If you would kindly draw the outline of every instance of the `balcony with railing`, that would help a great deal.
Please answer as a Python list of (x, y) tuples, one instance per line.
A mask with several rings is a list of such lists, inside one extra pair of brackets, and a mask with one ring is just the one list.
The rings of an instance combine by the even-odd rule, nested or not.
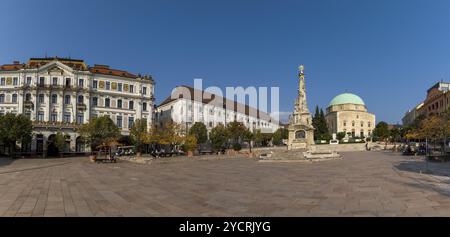
[(33, 108), (34, 107), (34, 103), (31, 101), (25, 101), (24, 103), (24, 107), (27, 108)]
[(86, 110), (87, 108), (86, 104), (82, 103), (77, 103), (76, 107), (78, 111), (79, 110)]
[(34, 128), (64, 128), (75, 129), (79, 127), (80, 125), (81, 124), (73, 123), (62, 122), (46, 121), (33, 121), (33, 123), (32, 123)]

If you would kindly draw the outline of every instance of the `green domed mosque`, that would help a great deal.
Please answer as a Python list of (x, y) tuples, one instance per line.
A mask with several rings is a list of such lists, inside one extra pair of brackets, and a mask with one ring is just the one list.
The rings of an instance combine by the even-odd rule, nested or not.
[(333, 98), (329, 104), (326, 114), (326, 121), (331, 134), (336, 134), (342, 132), (346, 133), (348, 137), (355, 138), (364, 138), (371, 137), (373, 130), (375, 127), (375, 114), (368, 112), (367, 108), (362, 98), (357, 95), (350, 93), (343, 93)]

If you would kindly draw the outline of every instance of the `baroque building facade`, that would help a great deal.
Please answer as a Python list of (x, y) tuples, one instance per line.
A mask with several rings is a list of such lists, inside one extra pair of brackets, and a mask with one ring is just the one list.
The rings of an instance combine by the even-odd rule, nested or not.
[(60, 58), (32, 58), (26, 63), (16, 62), (0, 66), (0, 115), (8, 113), (23, 114), (33, 121), (33, 137), (30, 143), (21, 144), (22, 152), (45, 154), (52, 142), (56, 133), (60, 132), (66, 135), (66, 145), (65, 152), (86, 152), (90, 147), (83, 143), (76, 131), (77, 127), (87, 122), (92, 118), (102, 116), (109, 116), (121, 130), (122, 135), (128, 135), (131, 127), (136, 119), (145, 119), (150, 127), (152, 120), (152, 116), (154, 100), (154, 82), (151, 76), (136, 75), (126, 71), (113, 69), (105, 65), (88, 66), (83, 60)]
[[(274, 133), (279, 127), (279, 122), (271, 118), (269, 114), (246, 105), (203, 91), (186, 86), (178, 86), (173, 90), (172, 95), (167, 97), (157, 108), (155, 114), (156, 126), (162, 126), (167, 122), (171, 121), (181, 125), (183, 129), (187, 132), (194, 123), (199, 122), (204, 123), (209, 133), (211, 129), (220, 124), (225, 126), (230, 122), (242, 122), (251, 131), (259, 130), (263, 133)], [(201, 95), (197, 98), (196, 94)]]
[(434, 115), (440, 115), (447, 112), (450, 108), (450, 83), (441, 81), (442, 82), (438, 82), (428, 89), (425, 100), (418, 105), (406, 112), (402, 119), (403, 125), (410, 125), (420, 116), (424, 118)]
[(374, 114), (369, 112), (363, 100), (357, 95), (349, 93), (344, 93), (335, 97), (330, 103), (327, 109), (326, 115), (325, 117), (330, 134), (335, 134), (343, 132), (349, 137), (354, 137), (364, 138), (371, 137), (376, 124), (375, 123), (376, 118)]

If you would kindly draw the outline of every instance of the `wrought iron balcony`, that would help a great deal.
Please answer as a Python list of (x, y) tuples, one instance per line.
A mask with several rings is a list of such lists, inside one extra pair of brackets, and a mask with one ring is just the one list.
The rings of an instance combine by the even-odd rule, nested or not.
[(86, 104), (82, 103), (77, 103), (77, 110), (86, 110), (87, 108)]
[(25, 101), (24, 104), (25, 107), (28, 108), (33, 108), (34, 106), (33, 102), (31, 101)]

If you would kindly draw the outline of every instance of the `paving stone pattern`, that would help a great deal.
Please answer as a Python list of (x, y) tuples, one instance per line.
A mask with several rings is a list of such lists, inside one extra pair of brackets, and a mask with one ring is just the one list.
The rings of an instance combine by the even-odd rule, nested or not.
[(139, 164), (123, 161), (116, 164), (93, 164), (87, 158), (20, 160), (0, 159), (0, 216), (141, 216), (450, 216), (450, 165), (446, 163), (426, 163), (422, 158), (406, 157), (386, 152), (343, 152), (343, 159), (306, 164), (302, 163), (263, 163), (247, 158), (221, 159)]

